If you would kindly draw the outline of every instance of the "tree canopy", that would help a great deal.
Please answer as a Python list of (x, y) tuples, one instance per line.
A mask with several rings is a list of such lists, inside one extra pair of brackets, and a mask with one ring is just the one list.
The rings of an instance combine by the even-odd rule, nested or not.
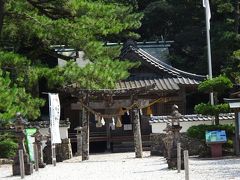
[[(173, 52), (171, 57), (172, 63), (175, 67), (195, 73), (204, 74), (208, 74), (207, 61), (207, 50), (205, 20), (204, 9), (202, 5), (202, 1), (186, 0), (158, 0), (142, 1), (138, 0), (139, 9), (144, 12), (144, 17), (142, 20), (142, 26), (138, 31), (141, 36), (142, 40), (174, 40), (173, 48)], [(239, 36), (240, 28), (239, 23), (240, 19), (239, 6), (239, 0), (209, 0), (211, 8), (211, 38), (212, 58), (213, 74), (217, 75), (223, 72), (227, 74), (230, 79), (239, 83), (239, 74), (237, 74), (240, 70), (239, 66), (240, 62), (236, 57), (234, 52), (237, 52), (240, 48), (240, 34)], [(236, 73), (232, 73), (233, 70)]]
[[(1, 72), (0, 81), (4, 88), (10, 88), (10, 90), (0, 94), (0, 98), (5, 102), (9, 102), (10, 106), (0, 106), (0, 119), (13, 117), (14, 113), (11, 109), (19, 110), (30, 119), (36, 119), (39, 115), (39, 109), (44, 103), (38, 98), (36, 87), (39, 79), (45, 78), (50, 87), (58, 87), (72, 83), (76, 83), (82, 88), (89, 88), (93, 89), (106, 88), (113, 88), (116, 81), (126, 78), (128, 75), (128, 69), (136, 65), (126, 61), (121, 61), (117, 60), (119, 50), (108, 49), (103, 43), (113, 39), (117, 41), (125, 39), (129, 37), (135, 38), (139, 36), (132, 31), (140, 26), (141, 13), (133, 13), (133, 7), (129, 4), (118, 3), (115, 1), (106, 1), (94, 0), (90, 1), (84, 0), (52, 0), (48, 1), (42, 0), (0, 0), (0, 66)], [(64, 46), (66, 48), (73, 48), (76, 52), (80, 51), (84, 51), (86, 59), (92, 62), (85, 67), (81, 68), (75, 63), (73, 58), (59, 54), (54, 49), (55, 45)], [(49, 68), (49, 64), (51, 60), (49, 57), (61, 58), (69, 61), (65, 66)], [(7, 95), (20, 100), (22, 95), (24, 100), (15, 102), (12, 98), (5, 99)], [(31, 106), (28, 111), (28, 106)]]
[(210, 92), (214, 92), (214, 101), (215, 105), (211, 105), (210, 103), (201, 103), (195, 106), (194, 109), (196, 113), (207, 115), (211, 115), (215, 116), (215, 124), (218, 125), (219, 123), (219, 114), (222, 113), (226, 113), (230, 111), (229, 105), (227, 103), (219, 104), (218, 105), (219, 99), (218, 101), (219, 96), (225, 92), (227, 90), (228, 90), (233, 87), (233, 85), (229, 78), (225, 77), (227, 76), (220, 75), (219, 76), (212, 79), (204, 80), (206, 81), (201, 82), (198, 88), (199, 91), (210, 93)]

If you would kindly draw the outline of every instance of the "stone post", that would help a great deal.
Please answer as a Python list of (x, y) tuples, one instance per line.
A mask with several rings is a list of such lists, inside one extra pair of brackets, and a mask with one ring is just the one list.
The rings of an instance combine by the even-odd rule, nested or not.
[(36, 133), (33, 134), (34, 139), (35, 137), (35, 141), (34, 144), (36, 145), (37, 149), (38, 160), (38, 164), (39, 168), (43, 168), (47, 165), (43, 162), (43, 155), (42, 144), (43, 136), (40, 132), (38, 127)]
[(75, 127), (77, 128), (73, 129), (77, 131), (77, 136), (76, 134), (77, 138), (77, 151), (75, 155), (77, 156), (81, 156), (82, 154), (82, 127), (78, 126), (80, 127)]
[(90, 159), (89, 158), (89, 122), (87, 113), (85, 108), (83, 106), (82, 111), (82, 129), (83, 127), (82, 132), (82, 161)]
[(46, 137), (47, 139), (47, 140), (45, 144), (46, 144), (45, 148), (43, 150), (43, 158), (45, 163), (48, 164), (52, 164), (52, 156), (51, 141), (51, 137), (49, 133)]
[(16, 117), (15, 126), (16, 136), (18, 140), (18, 149), (16, 155), (15, 154), (13, 165), (12, 164), (13, 175), (20, 175), (20, 167), (19, 154), (19, 150), (22, 150), (23, 154), (24, 165), (25, 169), (25, 174), (28, 175), (32, 174), (33, 172), (33, 165), (30, 161), (29, 156), (26, 152), (25, 143), (25, 136), (26, 136), (24, 131), (24, 127), (26, 124), (26, 122), (22, 117), (20, 113), (17, 113)]
[(134, 137), (135, 153), (136, 158), (142, 158), (142, 144), (141, 133), (140, 124), (139, 109), (136, 107), (134, 107), (133, 110), (133, 119)]
[(67, 139), (62, 139), (61, 149), (62, 157), (63, 160), (71, 159), (72, 157), (72, 152), (71, 143), (69, 138), (65, 138)]

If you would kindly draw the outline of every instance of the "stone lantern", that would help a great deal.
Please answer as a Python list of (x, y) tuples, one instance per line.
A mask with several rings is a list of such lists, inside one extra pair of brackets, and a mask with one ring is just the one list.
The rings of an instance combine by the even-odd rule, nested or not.
[(37, 130), (33, 135), (33, 136), (35, 139), (34, 145), (37, 147), (37, 151), (38, 161), (39, 168), (43, 168), (47, 165), (43, 162), (43, 153), (42, 146), (42, 142), (44, 139), (43, 135), (41, 134), (38, 127), (37, 126)]
[[(177, 143), (181, 142), (180, 141), (180, 131), (182, 128), (180, 125), (179, 119), (183, 116), (178, 112), (178, 107), (177, 105), (173, 105), (172, 108), (172, 112), (170, 116), (167, 117), (171, 120), (171, 123), (169, 123), (164, 131), (167, 133), (165, 138), (163, 139), (166, 151), (167, 151), (167, 158), (168, 168), (170, 169), (177, 168)], [(182, 169), (184, 167), (183, 162), (183, 158), (182, 160), (181, 165)]]
[(25, 143), (25, 139), (26, 135), (24, 131), (24, 128), (27, 123), (26, 120), (25, 121), (20, 113), (18, 113), (16, 114), (15, 127), (15, 131), (18, 142), (18, 149), (14, 158), (14, 161), (12, 167), (13, 171), (13, 175), (20, 175), (20, 167), (19, 154), (19, 150), (23, 150), (23, 157), (24, 161), (25, 173), (27, 175), (29, 175), (33, 173), (33, 165), (30, 161), (29, 156), (26, 152)]

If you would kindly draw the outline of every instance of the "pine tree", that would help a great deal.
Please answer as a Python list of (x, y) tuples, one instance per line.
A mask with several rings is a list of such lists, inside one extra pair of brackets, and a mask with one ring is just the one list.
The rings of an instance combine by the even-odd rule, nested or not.
[[(74, 83), (78, 84), (81, 88), (97, 89), (102, 88), (113, 88), (116, 81), (126, 78), (129, 75), (127, 70), (136, 65), (129, 62), (116, 60), (119, 50), (110, 50), (104, 46), (104, 42), (111, 40), (122, 40), (128, 37), (136, 38), (138, 35), (132, 31), (140, 26), (141, 13), (132, 13), (133, 7), (129, 5), (127, 6), (113, 1), (111, 2), (96, 0), (89, 1), (83, 0), (0, 0), (0, 67), (2, 71), (0, 75), (0, 83), (5, 84), (3, 88), (10, 88), (10, 90), (0, 94), (0, 98), (3, 102), (7, 101), (12, 105), (8, 108), (3, 103), (0, 107), (0, 118), (1, 120), (10, 118), (14, 116), (13, 112), (20, 111), (30, 119), (36, 119), (39, 115), (39, 108), (44, 104), (41, 100), (37, 98), (37, 94), (33, 89), (37, 84), (39, 79), (44, 78), (48, 80), (49, 87), (60, 87), (69, 84)], [(71, 58), (59, 54), (54, 51), (53, 45), (63, 45), (74, 49), (77, 51), (84, 51), (86, 58), (92, 62), (82, 69)], [(63, 67), (57, 67), (51, 68), (42, 61), (43, 57), (50, 62), (49, 56), (54, 57), (58, 57), (70, 61)], [(15, 98), (5, 99), (8, 95)], [(20, 97), (20, 94), (25, 97), (23, 101)], [(16, 102), (12, 99), (19, 99)], [(24, 108), (29, 108), (29, 110), (24, 110)], [(22, 93), (15, 93), (21, 91)]]

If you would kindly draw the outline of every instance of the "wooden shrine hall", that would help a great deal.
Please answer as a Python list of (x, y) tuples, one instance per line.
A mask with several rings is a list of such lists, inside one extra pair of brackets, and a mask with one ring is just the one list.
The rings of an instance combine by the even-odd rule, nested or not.
[[(75, 128), (84, 125), (83, 118), (83, 114), (82, 110), (84, 109), (89, 113), (86, 115), (89, 122), (90, 144), (90, 152), (95, 152), (96, 148), (100, 151), (108, 150), (114, 152), (127, 151), (134, 150), (133, 141), (133, 107), (139, 109), (141, 135), (142, 135), (143, 146), (149, 147), (149, 136), (151, 132), (151, 128), (149, 122), (149, 118), (151, 115), (170, 115), (172, 104), (177, 104), (181, 114), (186, 114), (186, 97), (189, 93), (196, 92), (199, 83), (206, 78), (206, 76), (198, 75), (183, 71), (172, 67), (168, 62), (169, 48), (172, 42), (160, 42), (138, 43), (133, 41), (129, 41), (123, 45), (120, 57), (123, 60), (127, 59), (131, 61), (138, 61), (142, 64), (138, 68), (130, 69), (130, 76), (125, 80), (116, 83), (115, 89), (89, 90), (81, 89), (74, 85), (67, 86), (65, 91), (78, 99), (76, 102), (70, 102), (64, 105), (63, 110), (64, 117), (70, 119), (71, 124), (70, 135), (73, 144), (75, 142), (74, 138), (76, 133)], [(109, 44), (110, 48), (118, 44)]]

